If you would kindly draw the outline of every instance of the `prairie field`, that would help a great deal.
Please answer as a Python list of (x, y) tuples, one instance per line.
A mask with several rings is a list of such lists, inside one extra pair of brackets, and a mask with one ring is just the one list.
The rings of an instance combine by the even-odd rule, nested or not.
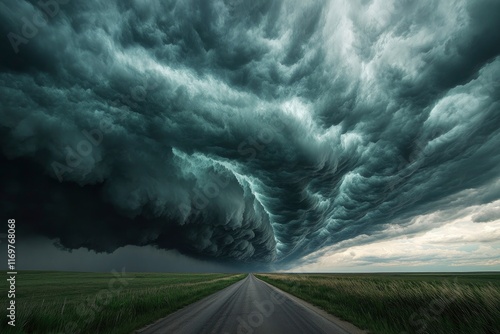
[[(103, 273), (20, 271), (16, 279), (16, 327), (7, 325), (8, 318), (4, 316), (0, 324), (0, 333), (107, 333), (129, 333), (146, 325), (200, 299), (226, 287), (245, 277), (245, 275), (223, 274), (175, 274), (153, 273), (127, 273), (123, 272)], [(4, 280), (0, 290), (2, 296), (7, 296), (7, 286)], [(3, 298), (2, 308), (7, 307), (6, 298)]]
[(311, 303), (336, 316), (370, 332), (384, 334), (426, 333), (449, 334), (453, 333), (476, 334), (500, 334), (500, 273), (475, 273), (473, 274), (261, 274), (255, 276), (285, 291)]

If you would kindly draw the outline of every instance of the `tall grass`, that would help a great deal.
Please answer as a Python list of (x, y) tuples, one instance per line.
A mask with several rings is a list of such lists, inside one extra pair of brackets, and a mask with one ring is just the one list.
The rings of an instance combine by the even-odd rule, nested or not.
[[(126, 275), (126, 285), (116, 281), (110, 290), (110, 283), (115, 277), (111, 274), (89, 273), (29, 272), (19, 272), (17, 276), (16, 299), (16, 328), (7, 325), (8, 319), (4, 316), (0, 324), (0, 333), (111, 333), (129, 333), (196, 301), (228, 286), (243, 278), (245, 275), (201, 274), (183, 274), (131, 273)], [(0, 294), (6, 296), (5, 283)]]
[(453, 333), (476, 334), (487, 333), (496, 334), (500, 333), (500, 275), (455, 276), (423, 275), (339, 275), (267, 274), (257, 276), (279, 288), (320, 307), (326, 311), (352, 323), (373, 333), (393, 334), (408, 333), (426, 333), (449, 334)]

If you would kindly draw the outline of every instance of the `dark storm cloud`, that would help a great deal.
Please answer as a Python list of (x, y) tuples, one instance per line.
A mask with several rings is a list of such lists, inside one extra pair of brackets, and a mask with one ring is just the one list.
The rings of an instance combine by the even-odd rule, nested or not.
[[(226, 266), (210, 261), (201, 261), (185, 256), (174, 250), (168, 251), (157, 249), (152, 246), (126, 246), (118, 249), (112, 253), (98, 253), (81, 248), (67, 252), (61, 252), (48, 238), (17, 239), (19, 261), (17, 264), (19, 269), (42, 270), (59, 270), (63, 268), (70, 271), (105, 272), (117, 271), (134, 272), (225, 272), (242, 271), (242, 267)], [(0, 255), (0, 260), (8, 261), (6, 255)]]
[[(324, 247), (362, 235), (383, 235), (388, 224), (406, 224), (416, 215), (440, 209), (480, 204), (499, 198), (499, 192), (452, 201), (448, 200), (466, 189), (479, 189), (498, 179), (500, 124), (498, 79), (500, 75), (498, 1), (407, 2), (383, 5), (376, 1), (332, 2), (206, 1), (6, 2), (0, 7), (2, 60), (0, 77), (2, 165), (2, 211), (26, 222), (25, 232), (57, 239), (60, 247), (71, 249), (82, 247), (107, 253), (125, 245), (152, 245), (204, 258), (262, 263), (291, 261)], [(45, 12), (46, 22), (36, 18)]]

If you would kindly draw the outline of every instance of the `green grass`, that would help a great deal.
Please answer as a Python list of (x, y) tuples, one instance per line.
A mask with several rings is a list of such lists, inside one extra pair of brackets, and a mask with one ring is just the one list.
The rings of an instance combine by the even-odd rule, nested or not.
[(5, 278), (1, 288), (3, 316), (0, 325), (0, 333), (111, 333), (129, 333), (146, 325), (200, 299), (226, 287), (245, 277), (245, 275), (209, 274), (171, 274), (149, 273), (126, 273), (121, 281), (110, 273), (87, 273), (26, 271), (18, 273), (16, 280), (16, 328), (7, 325), (6, 311), (7, 303), (7, 286)]
[(319, 307), (326, 311), (373, 333), (388, 334), (413, 333), (460, 334), (500, 333), (500, 274), (495, 273), (481, 274), (474, 274), (269, 274), (255, 275), (263, 280)]

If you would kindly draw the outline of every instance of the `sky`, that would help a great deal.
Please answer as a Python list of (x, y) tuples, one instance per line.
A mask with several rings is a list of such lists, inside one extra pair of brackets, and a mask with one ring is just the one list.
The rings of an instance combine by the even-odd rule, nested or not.
[(498, 0), (394, 1), (386, 0), (278, 1), (198, 0), (176, 1), (127, 0), (89, 1), (58, 0), (30, 1), (5, 0), (0, 5), (0, 212), (3, 219), (15, 218), (20, 269), (103, 271), (121, 267), (131, 271), (319, 271), (323, 272), (500, 270), (500, 25)]

